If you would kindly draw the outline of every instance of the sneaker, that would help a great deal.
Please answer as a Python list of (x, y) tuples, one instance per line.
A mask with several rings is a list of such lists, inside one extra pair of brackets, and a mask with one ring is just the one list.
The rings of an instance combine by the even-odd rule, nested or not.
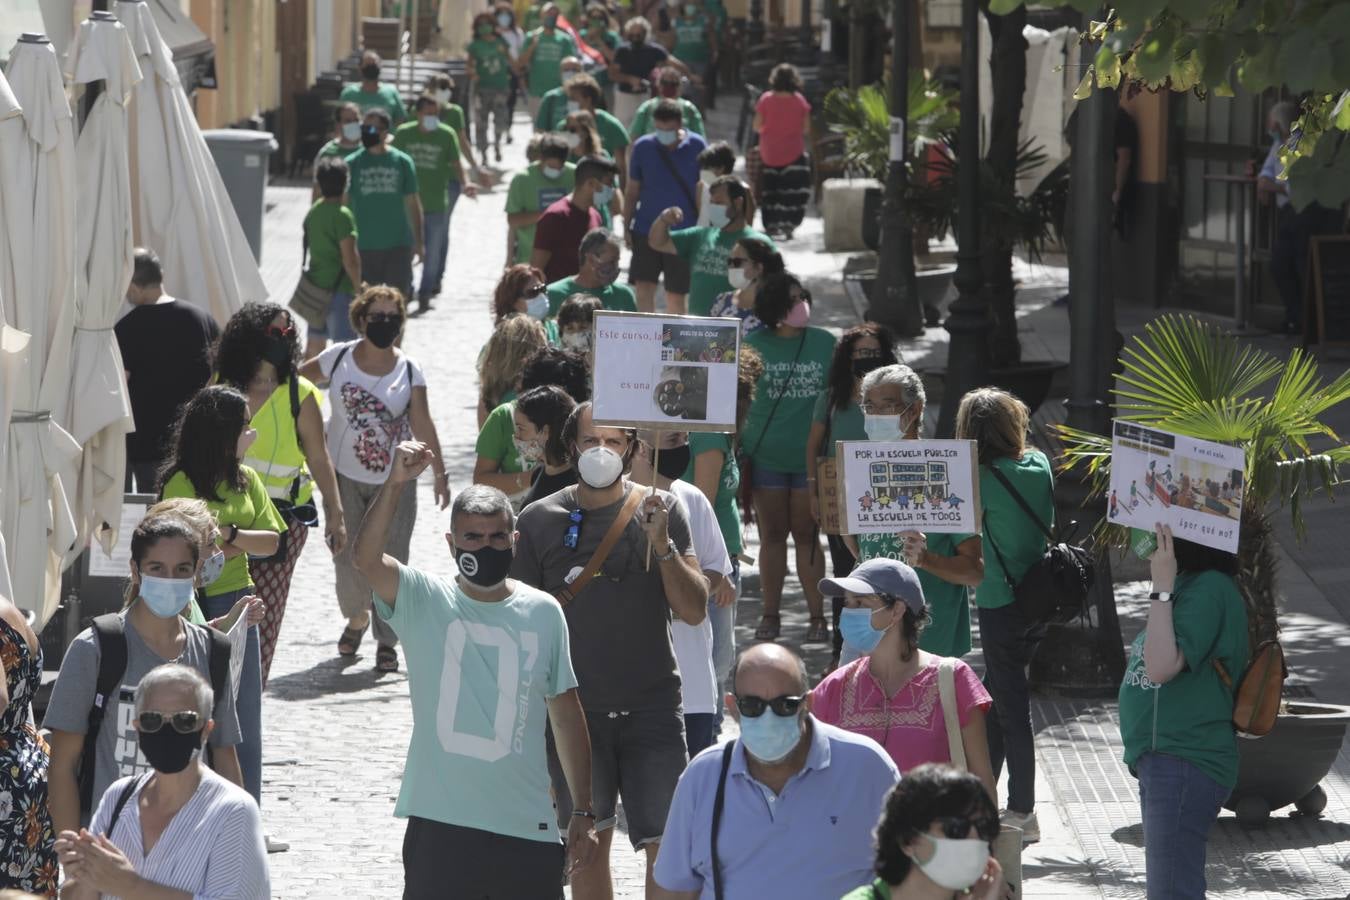
[(264, 836), (266, 851), (268, 854), (284, 852), (290, 850), (290, 843), (275, 839), (269, 835)]
[(1022, 830), (1022, 840), (1024, 845), (1038, 842), (1040, 838), (1038, 820), (1034, 811), (1023, 814), (1008, 810), (1003, 810), (1000, 815), (1001, 824), (1019, 828)]

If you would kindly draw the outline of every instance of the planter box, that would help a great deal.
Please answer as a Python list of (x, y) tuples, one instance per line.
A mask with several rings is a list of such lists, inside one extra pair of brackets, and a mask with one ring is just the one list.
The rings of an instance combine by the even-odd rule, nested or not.
[(824, 226), (824, 249), (828, 252), (841, 252), (868, 250), (865, 239), (866, 225), (867, 194), (868, 190), (881, 191), (882, 184), (872, 179), (856, 179), (836, 178), (826, 180), (822, 187), (820, 207)]
[(1326, 805), (1326, 796), (1319, 784), (1335, 764), (1350, 718), (1350, 706), (1298, 701), (1288, 703), (1289, 714), (1282, 714), (1269, 734), (1259, 739), (1239, 739), (1239, 769), (1238, 782), (1225, 807), (1235, 812), (1241, 825), (1248, 828), (1263, 827), (1272, 812), (1293, 803), (1304, 814), (1318, 815)]

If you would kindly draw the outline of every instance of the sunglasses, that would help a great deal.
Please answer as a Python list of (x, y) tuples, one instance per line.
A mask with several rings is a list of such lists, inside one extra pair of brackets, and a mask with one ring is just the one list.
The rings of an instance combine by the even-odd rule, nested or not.
[(575, 550), (578, 544), (580, 528), (582, 522), (583, 514), (582, 509), (577, 509), (570, 512), (568, 517), (570, 523), (565, 533), (563, 540), (563, 546), (567, 549)]
[(998, 825), (985, 818), (976, 819), (959, 816), (936, 817), (933, 822), (941, 826), (944, 837), (955, 840), (967, 839), (972, 826), (980, 837), (991, 840), (998, 836), (999, 829)]
[(783, 695), (768, 700), (752, 695), (736, 695), (736, 704), (742, 716), (753, 718), (757, 718), (763, 714), (766, 708), (770, 709), (777, 715), (781, 717), (796, 715), (806, 695)]
[(189, 734), (200, 730), (203, 726), (199, 713), (195, 711), (183, 711), (167, 715), (157, 712), (147, 711), (141, 713), (138, 718), (139, 731), (143, 733), (155, 733), (161, 730), (165, 724), (170, 724), (175, 731), (181, 734)]
[(531, 299), (547, 292), (547, 286), (543, 284), (537, 284), (528, 288), (523, 292), (522, 296), (527, 299)]
[(295, 335), (296, 329), (292, 326), (285, 326), (281, 327), (274, 325), (270, 325), (266, 328), (265, 333), (270, 336), (289, 338)]
[(396, 313), (377, 313), (370, 315), (367, 319), (367, 323), (396, 322), (403, 322), (403, 315)]
[(730, 268), (740, 268), (748, 263), (749, 259), (746, 257), (728, 257), (727, 263)]

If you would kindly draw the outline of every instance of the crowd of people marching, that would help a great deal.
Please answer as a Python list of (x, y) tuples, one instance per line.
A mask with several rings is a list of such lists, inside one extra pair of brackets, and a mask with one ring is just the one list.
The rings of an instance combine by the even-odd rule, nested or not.
[[(127, 488), (157, 499), (132, 534), (124, 610), (97, 618), (68, 648), (39, 733), (25, 714), (42, 669), (38, 640), (12, 605), (0, 601), (0, 887), (76, 897), (268, 897), (267, 854), (287, 847), (264, 831), (262, 701), (298, 558), (316, 529), (333, 561), (335, 654), (356, 658), (369, 630), (378, 673), (407, 668), (414, 725), (395, 815), (406, 818), (403, 896), (521, 898), (612, 897), (609, 863), (620, 801), (632, 850), (645, 854), (649, 897), (1005, 897), (997, 847), (1037, 840), (1034, 751), (1026, 668), (1039, 632), (1016, 604), (1013, 587), (1046, 547), (1030, 516), (1054, 525), (1051, 464), (1027, 441), (1029, 410), (1013, 395), (988, 387), (959, 398), (955, 435), (976, 443), (984, 520), (981, 534), (831, 535), (823, 545), (815, 481), (838, 441), (918, 439), (924, 431), (926, 388), (885, 328), (868, 322), (836, 336), (812, 323), (812, 297), (778, 250), (801, 221), (809, 193), (811, 109), (792, 66), (778, 66), (756, 110), (748, 184), (731, 146), (704, 133), (725, 13), (717, 0), (639, 0), (623, 14), (600, 3), (485, 8), (467, 47), (473, 130), (441, 75), (407, 108), (370, 51), (335, 112), (335, 133), (316, 158), (303, 281), (290, 304), (250, 303), (222, 325), (165, 292), (154, 251), (137, 250), (127, 313), (116, 326), (138, 429), (128, 439)], [(448, 286), (449, 223), (458, 199), (491, 182), (477, 160), (498, 160), (520, 95), (535, 126), (526, 167), (509, 180), (505, 264), (487, 311), (493, 329), (476, 362), (479, 398), (472, 484), (451, 485), (425, 370), (400, 347), (406, 325)], [(737, 317), (742, 329), (734, 435), (599, 426), (591, 408), (592, 317), (597, 310), (654, 311), (663, 292), (665, 312)], [(1141, 725), (1149, 696), (1125, 685), (1120, 708), (1128, 755), (1149, 784), (1149, 877), (1185, 879), (1203, 878), (1203, 836), (1233, 768), (1220, 725), (1199, 706)], [(1220, 635), (1193, 616), (1168, 616), (1139, 652), (1150, 686), (1206, 677), (1206, 666), (1184, 667), (1195, 646), (1221, 645), (1233, 671), (1245, 660), (1245, 626), (1233, 615)], [(1232, 605), (1225, 565), (1161, 536), (1153, 583)], [(447, 580), (409, 564), (422, 480), (451, 516), (447, 545), (459, 575)], [(805, 641), (833, 645), (828, 670), (813, 674), (779, 639), (790, 542), (810, 621)], [(737, 648), (735, 625), (749, 521), (757, 522), (761, 612), (750, 647)], [(1186, 782), (1211, 792), (1171, 819), (1169, 785)], [(983, 678), (960, 658), (972, 649), (972, 599), (983, 650)], [(718, 745), (729, 716), (739, 737)], [(1156, 842), (1174, 845), (1155, 865)]]

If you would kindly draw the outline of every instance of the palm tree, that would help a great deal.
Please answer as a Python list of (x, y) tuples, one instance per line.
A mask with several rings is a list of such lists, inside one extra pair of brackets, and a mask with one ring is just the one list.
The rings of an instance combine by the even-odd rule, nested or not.
[[(1350, 447), (1320, 418), (1326, 411), (1350, 398), (1350, 370), (1325, 385), (1314, 358), (1296, 347), (1285, 361), (1189, 316), (1168, 315), (1156, 320), (1122, 352), (1116, 394), (1120, 419), (1201, 439), (1240, 445), (1245, 454), (1245, 478), (1239, 534), (1239, 587), (1247, 606), (1252, 647), (1277, 635), (1276, 559), (1272, 518), (1278, 507), (1287, 506), (1297, 537), (1306, 534), (1301, 503), (1320, 488), (1330, 495), (1339, 478), (1338, 467), (1350, 460)], [(1085, 468), (1096, 496), (1109, 484), (1111, 438), (1059, 425), (1065, 447), (1060, 470)], [(1103, 522), (1098, 525), (1098, 539), (1119, 547), (1126, 543), (1127, 529)]]

